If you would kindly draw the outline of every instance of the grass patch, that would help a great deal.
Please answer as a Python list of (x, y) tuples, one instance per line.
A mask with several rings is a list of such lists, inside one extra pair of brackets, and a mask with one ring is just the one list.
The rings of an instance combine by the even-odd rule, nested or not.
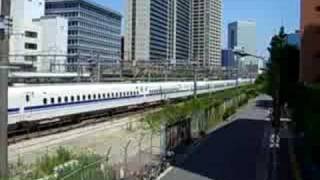
[(60, 147), (53, 153), (47, 153), (41, 157), (37, 159), (35, 163), (30, 165), (26, 165), (22, 160), (18, 160), (16, 164), (10, 166), (10, 176), (9, 180), (33, 180), (37, 179), (56, 180), (66, 180), (87, 179), (108, 180), (112, 180), (113, 175), (113, 171), (106, 158), (89, 151), (83, 152), (74, 152), (68, 149)]
[[(248, 85), (242, 87), (230, 89), (213, 93), (202, 95), (195, 99), (189, 100), (185, 102), (177, 104), (172, 104), (164, 106), (160, 111), (148, 115), (142, 120), (147, 123), (147, 128), (151, 129), (155, 131), (159, 131), (161, 124), (171, 124), (188, 119), (194, 119), (198, 117), (197, 114), (205, 114), (205, 117), (199, 117), (206, 120), (207, 128), (214, 126), (231, 115), (236, 111), (237, 107), (246, 103), (249, 99), (258, 95), (256, 85)], [(230, 102), (224, 110), (221, 106), (226, 102)]]

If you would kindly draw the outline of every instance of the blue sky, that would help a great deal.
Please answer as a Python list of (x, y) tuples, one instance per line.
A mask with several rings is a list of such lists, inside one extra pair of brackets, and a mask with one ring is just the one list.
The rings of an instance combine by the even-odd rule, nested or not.
[[(257, 25), (257, 47), (259, 55), (267, 55), (266, 49), (268, 46), (271, 38), (273, 34), (277, 33), (281, 24), (285, 26), (287, 32), (292, 32), (299, 29), (300, 11), (300, 0), (223, 0), (223, 48), (227, 43), (226, 35), (227, 33), (225, 27), (227, 27), (227, 24), (233, 21), (238, 20), (252, 20), (256, 21)], [(117, 10), (123, 13), (125, 0), (92, 0), (116, 10)]]

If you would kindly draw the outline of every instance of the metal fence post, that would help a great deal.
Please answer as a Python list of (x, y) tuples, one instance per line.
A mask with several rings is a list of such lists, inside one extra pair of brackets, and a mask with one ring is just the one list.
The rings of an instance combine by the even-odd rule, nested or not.
[(124, 170), (124, 178), (126, 178), (128, 174), (128, 149), (131, 142), (131, 140), (129, 140), (125, 146), (124, 149), (124, 167), (125, 165)]
[(152, 161), (153, 153), (153, 132), (154, 134), (153, 130), (151, 133), (150, 140), (150, 157)]

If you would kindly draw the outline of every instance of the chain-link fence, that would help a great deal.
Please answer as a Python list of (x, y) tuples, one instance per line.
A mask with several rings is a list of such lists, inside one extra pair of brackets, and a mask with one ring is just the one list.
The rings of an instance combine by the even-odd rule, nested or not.
[[(47, 152), (44, 154), (38, 153), (35, 158), (34, 164), (28, 165), (19, 160), (15, 166), (11, 166), (10, 170), (12, 174), (13, 179), (23, 179), (27, 180), (31, 179), (70, 180), (88, 180), (92, 179), (97, 180), (139, 179), (151, 179), (158, 176), (165, 168), (161, 165), (160, 152), (160, 142), (159, 133), (143, 129), (141, 129), (140, 125), (128, 123), (129, 124), (122, 125), (120, 130), (118, 130), (109, 135), (105, 135), (106, 139), (100, 143), (109, 144), (109, 148), (105, 148), (105, 151), (99, 151), (98, 145), (95, 145), (89, 150), (66, 145), (62, 146), (62, 150), (56, 149), (57, 143), (47, 147)], [(83, 144), (87, 139), (81, 138), (81, 144)], [(119, 133), (119, 137), (111, 139), (111, 137), (117, 136)], [(87, 138), (93, 140), (91, 136)], [(27, 151), (25, 154), (30, 156)], [(101, 132), (97, 133), (102, 136)], [(33, 145), (39, 146), (37, 143)], [(21, 153), (21, 157), (25, 156)], [(91, 144), (89, 141), (87, 144)]]

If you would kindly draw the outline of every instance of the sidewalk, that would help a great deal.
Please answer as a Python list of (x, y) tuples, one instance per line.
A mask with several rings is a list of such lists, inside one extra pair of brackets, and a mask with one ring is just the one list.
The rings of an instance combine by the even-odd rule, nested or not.
[[(165, 180), (177, 179), (178, 180), (205, 180), (209, 179), (220, 180), (232, 180), (236, 179), (243, 180), (266, 180), (270, 179), (269, 170), (271, 163), (271, 151), (270, 146), (271, 124), (268, 120), (268, 106), (271, 99), (265, 96), (261, 96), (256, 99), (256, 103), (249, 104), (243, 111), (239, 112), (231, 119), (230, 123), (217, 129), (209, 134), (206, 140), (201, 143), (183, 163), (176, 166), (167, 171), (160, 179)], [(278, 161), (277, 161), (280, 165), (277, 172), (281, 172), (275, 177), (279, 177), (282, 180), (291, 179), (290, 174), (290, 168), (291, 169), (288, 152), (287, 139), (285, 138), (280, 142), (283, 147), (279, 152)]]

